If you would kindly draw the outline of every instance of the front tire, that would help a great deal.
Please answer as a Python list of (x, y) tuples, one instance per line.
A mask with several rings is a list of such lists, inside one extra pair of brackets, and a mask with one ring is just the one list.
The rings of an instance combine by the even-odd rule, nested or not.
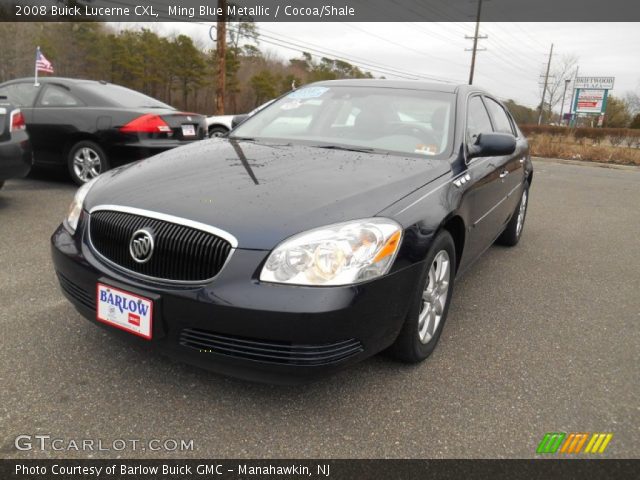
[(456, 264), (455, 244), (449, 232), (443, 230), (435, 238), (425, 261), (425, 268), (411, 300), (411, 305), (400, 334), (391, 348), (392, 355), (398, 359), (410, 363), (418, 363), (427, 358), (435, 348), (440, 336), (446, 320), (453, 290)]
[(96, 143), (92, 141), (80, 141), (72, 146), (68, 155), (68, 169), (71, 177), (77, 185), (82, 185), (108, 170), (110, 168), (107, 156), (101, 147)]
[(525, 182), (521, 198), (508, 224), (504, 231), (497, 240), (497, 243), (507, 246), (515, 246), (519, 241), (521, 237), (526, 217), (529, 195), (529, 187), (528, 182)]

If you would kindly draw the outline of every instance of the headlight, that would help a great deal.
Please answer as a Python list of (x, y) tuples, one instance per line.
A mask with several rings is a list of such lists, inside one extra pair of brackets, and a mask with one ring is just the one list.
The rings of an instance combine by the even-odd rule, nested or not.
[(371, 218), (326, 226), (296, 235), (282, 242), (269, 256), (260, 276), (261, 281), (268, 282), (316, 286), (345, 285), (357, 283), (378, 277), (388, 272), (395, 258), (401, 242), (402, 227), (393, 220), (382, 218)]
[(84, 201), (89, 191), (98, 177), (97, 177), (83, 185), (78, 189), (70, 206), (67, 216), (64, 221), (64, 225), (72, 234), (76, 231), (78, 223), (83, 207)]

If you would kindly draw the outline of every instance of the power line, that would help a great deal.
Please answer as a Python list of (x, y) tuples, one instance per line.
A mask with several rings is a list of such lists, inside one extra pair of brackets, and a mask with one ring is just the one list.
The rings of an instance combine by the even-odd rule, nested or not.
[(406, 50), (412, 51), (422, 56), (444, 62), (459, 66), (464, 67), (462, 64), (438, 57), (411, 47), (406, 46), (389, 39), (373, 33), (345, 22), (345, 25), (351, 28), (362, 32), (373, 37), (380, 39), (386, 42), (400, 47)]
[[(457, 80), (443, 78), (401, 70), (394, 67), (388, 66), (382, 64), (374, 63), (368, 60), (358, 60), (352, 57), (330, 52), (330, 51), (296, 41), (288, 40), (284, 40), (268, 34), (260, 33), (258, 35), (261, 42), (302, 53), (307, 52), (322, 56), (329, 56), (336, 60), (344, 61), (364, 68), (370, 71), (386, 75), (390, 75), (401, 78), (415, 80), (419, 79), (449, 83), (458, 83)], [(189, 22), (210, 27), (215, 28), (212, 24), (204, 21), (196, 21), (195, 19), (207, 20), (204, 17), (196, 16)], [(123, 5), (127, 4), (114, 0), (104, 0), (108, 3)], [(166, 20), (172, 20), (172, 18), (162, 14), (160, 14), (158, 18)], [(238, 30), (231, 27), (227, 27), (229, 31), (234, 31), (238, 34)]]
[[(408, 79), (421, 79), (451, 83), (456, 83), (456, 80), (445, 79), (437, 77), (421, 74), (400, 70), (393, 67), (382, 66), (366, 61), (356, 60), (350, 57), (344, 55), (340, 56), (328, 51), (313, 47), (311, 45), (288, 41), (260, 33), (258, 36), (261, 42), (285, 48), (303, 53), (305, 52), (312, 53), (323, 56), (329, 56), (337, 60), (353, 63), (356, 66), (360, 66), (372, 71), (388, 75), (392, 75)], [(215, 28), (211, 25), (203, 24)]]

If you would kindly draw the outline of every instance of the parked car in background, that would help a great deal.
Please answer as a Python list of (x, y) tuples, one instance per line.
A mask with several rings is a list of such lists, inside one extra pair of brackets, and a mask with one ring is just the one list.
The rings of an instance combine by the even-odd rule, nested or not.
[(33, 158), (28, 134), (27, 134), (24, 116), (20, 110), (7, 101), (6, 97), (0, 97), (0, 187), (1, 189), (7, 179), (24, 177), (31, 168)]
[[(206, 117), (208, 136), (211, 138), (220, 137), (226, 134), (241, 122), (257, 113), (275, 101), (274, 99), (260, 105), (247, 114), (239, 115), (232, 115), (208, 116)], [(234, 123), (234, 117), (236, 120)]]
[(388, 348), (403, 362), (420, 362), (433, 352), (446, 320), (455, 281), (495, 241), (511, 246), (518, 244), (523, 231), (533, 171), (528, 144), (505, 107), (495, 96), (474, 87), (384, 80), (342, 80), (312, 84), (291, 92), (217, 141), (202, 142), (104, 174), (78, 191), (67, 216), (52, 237), (53, 261), (63, 293), (86, 318), (134, 341), (147, 342), (160, 350), (206, 368), (263, 381), (285, 381), (306, 379), (344, 367)]
[(33, 149), (35, 165), (65, 164), (73, 180), (79, 184), (84, 184), (114, 166), (149, 157), (158, 153), (205, 138), (206, 134), (205, 116), (180, 111), (151, 97), (127, 88), (102, 81), (49, 77), (40, 79), (39, 85), (35, 87), (33, 78), (18, 79), (0, 84), (0, 94), (22, 110)]
[(207, 116), (206, 119), (208, 137), (213, 138), (222, 136), (228, 133), (232, 128), (232, 121), (235, 115), (215, 115), (211, 116)]

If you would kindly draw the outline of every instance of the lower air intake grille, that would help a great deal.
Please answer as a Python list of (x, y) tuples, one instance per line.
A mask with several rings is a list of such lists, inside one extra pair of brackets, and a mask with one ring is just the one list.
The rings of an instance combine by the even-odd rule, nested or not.
[(96, 309), (96, 301), (95, 292), (89, 292), (82, 288), (58, 272), (57, 274), (62, 290), (70, 296), (88, 308), (94, 310)]
[(351, 339), (329, 344), (317, 345), (298, 345), (281, 342), (264, 341), (217, 334), (203, 330), (190, 328), (181, 330), (179, 342), (183, 346), (202, 351), (220, 354), (232, 357), (276, 364), (308, 366), (319, 366), (337, 363), (363, 351), (362, 343), (355, 339)]

